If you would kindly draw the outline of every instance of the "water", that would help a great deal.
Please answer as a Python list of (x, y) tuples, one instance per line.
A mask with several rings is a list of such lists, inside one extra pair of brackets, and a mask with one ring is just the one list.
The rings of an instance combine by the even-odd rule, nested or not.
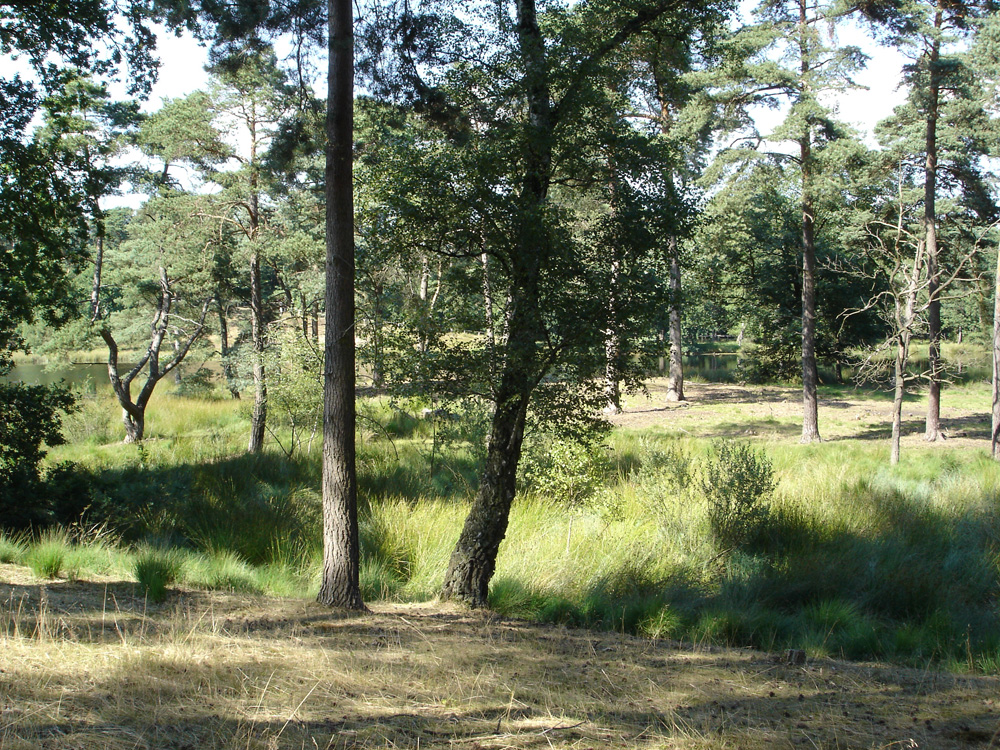
[(31, 385), (49, 385), (62, 381), (70, 388), (84, 393), (95, 394), (100, 389), (110, 388), (106, 363), (72, 363), (55, 365), (24, 364), (15, 366), (3, 379), (12, 382), (19, 382)]

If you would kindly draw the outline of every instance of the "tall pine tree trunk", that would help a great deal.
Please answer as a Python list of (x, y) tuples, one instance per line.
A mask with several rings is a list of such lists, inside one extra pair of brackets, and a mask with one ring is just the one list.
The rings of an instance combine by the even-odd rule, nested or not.
[(821, 440), (818, 426), (818, 374), (815, 351), (816, 341), (816, 268), (813, 207), (811, 193), (811, 176), (807, 166), (810, 155), (810, 143), (803, 141), (801, 150), (803, 162), (802, 239), (803, 247), (802, 308), (802, 369), (803, 391), (803, 415), (802, 442), (812, 442)]
[(681, 312), (681, 272), (677, 238), (672, 236), (668, 241), (668, 246), (670, 254), (670, 272), (669, 286), (670, 290), (669, 333), (670, 342), (669, 355), (669, 370), (666, 401), (671, 402), (684, 401), (683, 378)]
[[(929, 441), (935, 441), (941, 438), (940, 413), (940, 400), (942, 373), (940, 350), (941, 333), (940, 272), (936, 229), (937, 125), (940, 90), (940, 73), (938, 66), (940, 51), (940, 41), (934, 40), (929, 55), (929, 80), (925, 142), (924, 228), (927, 257), (928, 291), (928, 310), (927, 314), (929, 342), (928, 352), (929, 382), (925, 438)], [(942, 23), (942, 13), (939, 7), (935, 17), (935, 28), (940, 30)]]
[(324, 605), (364, 610), (359, 583), (359, 548), (355, 454), (355, 338), (353, 160), (353, 7), (350, 0), (328, 0), (329, 49), (326, 170), (326, 296), (323, 438), (323, 563), (318, 601)]
[[(815, 255), (812, 141), (812, 124), (807, 120), (800, 141), (800, 152), (802, 187), (802, 310), (802, 340), (803, 424), (801, 441), (805, 443), (821, 440), (818, 426), (818, 373), (816, 359), (816, 259)], [(810, 69), (807, 38), (808, 22), (808, 5), (806, 0), (799, 0), (801, 80), (804, 95), (809, 94), (805, 83)]]

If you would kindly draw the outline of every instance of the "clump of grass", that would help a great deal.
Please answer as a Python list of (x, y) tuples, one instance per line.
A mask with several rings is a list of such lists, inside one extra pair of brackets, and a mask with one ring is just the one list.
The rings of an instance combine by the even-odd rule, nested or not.
[(147, 599), (153, 602), (161, 602), (166, 596), (168, 587), (180, 577), (182, 561), (176, 550), (163, 549), (154, 547), (146, 547), (137, 551), (133, 561), (132, 571), (135, 578)]
[(45, 532), (35, 544), (31, 545), (24, 558), (26, 563), (36, 576), (43, 578), (54, 579), (59, 577), (72, 551), (72, 548), (68, 533), (63, 530), (51, 530)]
[(15, 535), (9, 535), (5, 533), (0, 533), (0, 563), (13, 564), (19, 564), (23, 561), (28, 550), (28, 545), (21, 536)]
[(201, 584), (208, 588), (240, 593), (250, 593), (257, 594), (262, 593), (263, 589), (256, 577), (254, 569), (236, 554), (227, 550), (212, 553), (203, 559), (203, 568), (198, 577)]
[(681, 615), (669, 605), (665, 605), (649, 613), (639, 621), (637, 629), (640, 634), (648, 638), (657, 639), (663, 639), (675, 637), (682, 632), (683, 623)]

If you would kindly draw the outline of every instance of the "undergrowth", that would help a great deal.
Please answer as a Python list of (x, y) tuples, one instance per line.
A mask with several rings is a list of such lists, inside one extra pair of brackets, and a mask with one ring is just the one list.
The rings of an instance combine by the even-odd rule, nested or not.
[[(696, 642), (754, 646), (763, 649), (804, 648), (808, 653), (995, 672), (1000, 661), (1000, 505), (1000, 469), (983, 453), (911, 449), (898, 467), (888, 468), (884, 446), (851, 440), (805, 446), (782, 442), (732, 443), (618, 431), (605, 446), (551, 451), (573, 460), (547, 461), (544, 446), (534, 448), (522, 494), (515, 501), (490, 594), (490, 606), (505, 615)], [(152, 601), (181, 586), (310, 598), (316, 592), (321, 550), (318, 454), (242, 456), (242, 434), (229, 434), (232, 405), (224, 401), (197, 401), (187, 434), (183, 414), (151, 419), (151, 425), (174, 425), (147, 441), (144, 456), (97, 431), (86, 452), (74, 445), (52, 450), (53, 461), (78, 460), (90, 474), (78, 526), (106, 524), (115, 536), (1, 536), (0, 561), (28, 565), (40, 577), (99, 574), (133, 577)], [(385, 429), (365, 426), (359, 446), (361, 581), (366, 600), (424, 601), (435, 596), (476, 485), (477, 433), (456, 429), (447, 442), (416, 410), (376, 400), (366, 407), (370, 420), (385, 419)], [(187, 409), (188, 400), (172, 396), (174, 409)], [(165, 548), (177, 557), (156, 561)]]

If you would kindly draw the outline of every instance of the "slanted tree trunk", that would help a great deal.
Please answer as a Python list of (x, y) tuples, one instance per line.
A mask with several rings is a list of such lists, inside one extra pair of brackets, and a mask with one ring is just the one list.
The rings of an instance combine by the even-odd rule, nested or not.
[(993, 364), (992, 389), (992, 434), (991, 445), (992, 455), (995, 460), (1000, 460), (1000, 252), (998, 252), (994, 290), (994, 306), (992, 360)]
[(899, 462), (901, 433), (902, 407), (906, 390), (906, 369), (916, 312), (916, 306), (922, 268), (924, 262), (925, 242), (921, 239), (917, 244), (912, 269), (901, 297), (897, 292), (895, 300), (896, 335), (895, 368), (894, 367), (895, 383), (892, 422), (892, 430), (890, 464), (894, 465)]
[(325, 175), (326, 193), (326, 304), (322, 483), (323, 487), (323, 563), (318, 601), (324, 605), (359, 610), (365, 609), (360, 590), (355, 447), (355, 336), (353, 162), (353, 7), (350, 0), (328, 0), (329, 44), (328, 94), (326, 118), (327, 142)]
[(265, 327), (263, 306), (260, 261), (259, 253), (254, 248), (250, 258), (250, 293), (252, 364), (252, 376), (254, 387), (254, 402), (251, 415), (251, 425), (248, 452), (257, 454), (262, 449), (265, 435), (267, 412), (267, 390), (265, 366), (263, 361), (265, 346)]
[(510, 326), (509, 356), (503, 366), (488, 444), (486, 461), (479, 489), (449, 562), (441, 592), (441, 599), (457, 599), (475, 607), (487, 607), (489, 583), (494, 573), (499, 547), (506, 534), (510, 510), (516, 491), (516, 474), (522, 448), (526, 415), (533, 383), (532, 373), (537, 366), (536, 359), (533, 312), (523, 310), (525, 298), (531, 298), (529, 292), (516, 299)]
[[(145, 411), (157, 383), (181, 364), (193, 344), (204, 332), (206, 318), (212, 301), (211, 297), (204, 301), (199, 319), (187, 340), (177, 348), (171, 360), (161, 368), (160, 363), (160, 352), (170, 324), (173, 295), (165, 269), (160, 268), (160, 296), (157, 309), (150, 327), (150, 343), (142, 358), (124, 377), (119, 374), (118, 344), (109, 328), (104, 325), (99, 331), (108, 348), (108, 372), (113, 391), (122, 409), (124, 427), (126, 434), (124, 443), (138, 443), (144, 439)], [(131, 389), (133, 381), (148, 367), (145, 381), (137, 397), (133, 401)]]
[[(941, 326), (940, 275), (938, 246), (936, 232), (937, 124), (941, 81), (938, 67), (940, 52), (940, 43), (936, 38), (931, 47), (928, 60), (929, 74), (925, 139), (924, 227), (927, 258), (928, 300), (927, 316), (929, 341), (928, 352), (929, 382), (925, 440), (935, 441), (942, 438), (940, 420), (940, 400), (942, 373), (942, 364), (940, 354)], [(935, 16), (935, 29), (940, 29), (943, 21), (943, 15), (939, 6)]]
[(670, 293), (669, 326), (670, 347), (669, 352), (669, 369), (666, 401), (671, 402), (679, 402), (685, 400), (683, 384), (683, 363), (681, 317), (682, 296), (681, 283), (681, 272), (677, 238), (671, 236), (668, 241), (668, 246), (670, 254), (670, 276), (669, 283)]
[(530, 395), (544, 368), (538, 348), (544, 330), (536, 308), (541, 262), (545, 255), (545, 237), (535, 230), (542, 224), (551, 176), (551, 137), (553, 124), (544, 43), (537, 21), (535, 0), (516, 0), (518, 41), (525, 72), (524, 81), (528, 106), (527, 143), (521, 184), (519, 188), (522, 211), (519, 222), (516, 253), (511, 259), (511, 295), (506, 322), (507, 355), (502, 363), (484, 470), (478, 491), (449, 562), (441, 592), (442, 600), (456, 599), (475, 607), (485, 607), (488, 602), (488, 586), (495, 570), (496, 557), (507, 528), (510, 508), (516, 491), (516, 472), (522, 449), (525, 423)]

